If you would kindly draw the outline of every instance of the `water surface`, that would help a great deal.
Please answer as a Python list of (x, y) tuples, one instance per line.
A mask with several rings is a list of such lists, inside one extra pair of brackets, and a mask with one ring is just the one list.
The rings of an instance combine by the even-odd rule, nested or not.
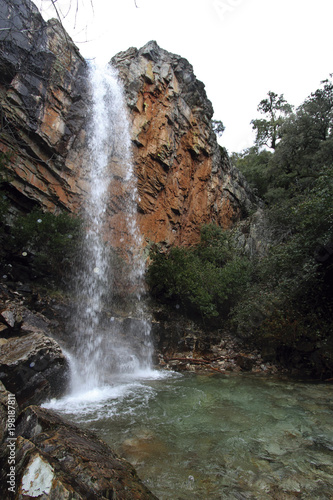
[(333, 386), (329, 384), (313, 384), (245, 375), (226, 376), (220, 375), (173, 374), (153, 371), (128, 379), (114, 378), (114, 384), (72, 396), (48, 405), (59, 411), (69, 420), (93, 430), (119, 453), (133, 464), (144, 482), (162, 500), (191, 499), (317, 499), (333, 499), (333, 401)]

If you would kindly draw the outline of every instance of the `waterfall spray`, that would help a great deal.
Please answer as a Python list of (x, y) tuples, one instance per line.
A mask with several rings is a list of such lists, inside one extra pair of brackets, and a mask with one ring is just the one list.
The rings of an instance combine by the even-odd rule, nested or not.
[[(82, 247), (81, 266), (75, 279), (78, 304), (73, 324), (77, 340), (76, 344), (74, 385), (89, 388), (107, 384), (114, 373), (129, 372), (149, 367), (151, 358), (150, 327), (142, 302), (144, 263), (141, 255), (142, 241), (136, 221), (136, 210), (137, 190), (131, 155), (131, 144), (126, 107), (122, 89), (115, 71), (112, 67), (102, 68), (92, 65), (89, 70), (92, 96), (92, 105), (90, 123), (88, 130), (88, 145), (87, 192), (84, 210), (87, 229)], [(110, 193), (113, 183), (121, 179), (125, 199), (120, 216), (123, 235), (119, 241), (125, 240), (128, 261), (127, 266), (128, 271), (126, 279), (131, 289), (133, 300), (136, 304), (135, 319), (113, 317), (105, 311), (105, 304), (110, 302), (110, 298), (115, 292), (112, 288), (114, 270), (111, 264), (114, 231), (109, 223), (112, 216)]]

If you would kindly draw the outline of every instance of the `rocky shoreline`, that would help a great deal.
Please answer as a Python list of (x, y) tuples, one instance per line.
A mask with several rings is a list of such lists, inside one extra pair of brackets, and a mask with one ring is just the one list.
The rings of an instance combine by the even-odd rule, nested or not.
[(14, 395), (9, 393), (0, 381), (1, 446), (0, 451), (0, 493), (3, 500), (12, 499), (49, 498), (53, 500), (68, 498), (83, 500), (96, 498), (105, 499), (115, 498), (125, 500), (152, 500), (156, 498), (140, 480), (134, 468), (126, 461), (113, 452), (110, 447), (92, 433), (65, 422), (54, 412), (34, 405), (26, 407), (19, 414)]
[(159, 366), (166, 370), (179, 371), (179, 372), (186, 371), (201, 373), (206, 372), (217, 372), (222, 374), (246, 372), (256, 374), (274, 375), (282, 373), (286, 373), (286, 370), (271, 362), (265, 362), (258, 351), (244, 352), (244, 350), (238, 351), (230, 339), (223, 339), (219, 345), (212, 346), (212, 352), (201, 357), (192, 357), (188, 354), (183, 355), (182, 353), (176, 354), (170, 357), (158, 355), (159, 362)]
[[(287, 369), (271, 361), (267, 361), (256, 348), (248, 346), (244, 342), (221, 330), (214, 331), (204, 330), (196, 322), (177, 314), (173, 315), (168, 313), (167, 319), (165, 310), (152, 308), (152, 336), (155, 349), (154, 364), (157, 368), (165, 370), (200, 372), (216, 371), (223, 374), (231, 372), (236, 373), (242, 372), (272, 375), (289, 373)], [(0, 290), (0, 345), (3, 353), (9, 350), (5, 346), (15, 344), (11, 337), (28, 340), (31, 336), (32, 343), (36, 346), (43, 338), (49, 349), (52, 347), (55, 356), (59, 355), (62, 361), (64, 373), (68, 371), (67, 362), (57, 342), (67, 349), (71, 349), (71, 338), (66, 328), (66, 324), (70, 316), (72, 308), (68, 299), (53, 299), (24, 285), (22, 291), (19, 286), (11, 287), (3, 284)], [(61, 385), (57, 384), (58, 397), (60, 391), (66, 392), (65, 374)], [(50, 395), (45, 391), (44, 400)], [(31, 404), (40, 404), (35, 399)], [(45, 346), (40, 346), (43, 354)], [(51, 355), (47, 350), (48, 360)], [(36, 356), (34, 350), (31, 356)]]

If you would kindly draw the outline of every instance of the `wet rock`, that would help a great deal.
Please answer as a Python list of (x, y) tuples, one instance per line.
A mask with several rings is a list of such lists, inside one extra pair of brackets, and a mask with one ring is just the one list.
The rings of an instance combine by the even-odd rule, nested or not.
[(18, 403), (20, 407), (24, 407), (30, 404), (39, 404), (47, 398), (59, 396), (65, 391), (67, 385), (69, 369), (67, 361), (56, 341), (52, 339), (39, 330), (33, 333), (18, 337), (14, 337), (4, 340), (0, 347), (0, 379), (8, 390), (15, 394)]
[(173, 356), (178, 351), (193, 356), (194, 352), (202, 353), (211, 351), (212, 347), (218, 344), (221, 340), (221, 332), (214, 330), (207, 330), (194, 321), (184, 316), (177, 311), (171, 311), (170, 308), (159, 305), (151, 307), (153, 318), (151, 330), (155, 348), (160, 353), (169, 356)]
[(1, 312), (1, 319), (9, 326), (13, 328), (15, 324), (15, 316), (13, 312), (14, 311), (6, 310)]
[(121, 451), (130, 461), (134, 465), (142, 464), (148, 458), (155, 456), (157, 461), (159, 460), (161, 455), (169, 452), (168, 447), (151, 429), (143, 429), (133, 436), (123, 441), (121, 445)]
[(237, 364), (242, 370), (247, 371), (251, 371), (253, 367), (254, 367), (256, 363), (256, 359), (253, 356), (240, 353), (236, 357), (236, 362)]
[(284, 370), (271, 363), (265, 363), (259, 351), (246, 344), (243, 340), (237, 339), (224, 330), (207, 328), (192, 321), (176, 312), (172, 313), (169, 308), (159, 305), (155, 312), (152, 327), (152, 331), (158, 355), (156, 361), (159, 366), (164, 369), (178, 371), (217, 372), (221, 373), (236, 372), (249, 372), (261, 374), (273, 374)]
[(2, 311), (0, 315), (0, 320), (2, 323), (2, 333), (17, 332), (20, 328), (22, 324), (23, 320), (21, 315), (19, 311), (18, 311), (16, 307), (12, 308), (8, 308)]
[(49, 326), (50, 322), (45, 316), (38, 312), (33, 312), (25, 306), (23, 305), (23, 301), (20, 300), (21, 296), (14, 291), (13, 294), (15, 298), (6, 302), (4, 305), (0, 298), (0, 310), (3, 309), (0, 313), (0, 326), (2, 326), (2, 336), (8, 337), (24, 335), (30, 333), (41, 331), (41, 330), (49, 336), (50, 332)]
[[(141, 500), (157, 499), (144, 485), (139, 479), (135, 470), (128, 462), (117, 455), (91, 432), (82, 430), (65, 422), (53, 412), (35, 406), (31, 406), (23, 411), (18, 419), (16, 428), (18, 436), (16, 443), (16, 462), (15, 493), (10, 498), (17, 500), (35, 498), (60, 500), (66, 498), (72, 498), (78, 500), (96, 499)], [(3, 498), (8, 498), (6, 475), (8, 471), (8, 447), (3, 446), (1, 457), (1, 481), (0, 492)]]

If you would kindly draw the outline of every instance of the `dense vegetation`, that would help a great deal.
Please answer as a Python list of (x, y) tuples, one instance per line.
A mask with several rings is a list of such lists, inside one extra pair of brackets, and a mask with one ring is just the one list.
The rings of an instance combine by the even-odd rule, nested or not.
[(208, 321), (213, 318), (225, 322), (238, 334), (261, 346), (267, 355), (288, 363), (301, 364), (312, 376), (332, 376), (333, 362), (333, 285), (333, 82), (326, 79), (319, 89), (313, 92), (296, 111), (280, 96), (272, 92), (259, 104), (258, 110), (264, 117), (251, 121), (256, 133), (255, 145), (247, 150), (232, 155), (232, 161), (243, 173), (252, 187), (265, 203), (265, 216), (268, 222), (270, 247), (264, 258), (253, 258), (239, 253), (234, 233), (210, 226), (202, 229), (201, 243), (192, 249), (174, 248), (163, 254), (155, 248), (151, 254), (152, 262), (148, 274), (148, 280), (153, 294), (161, 300), (181, 303), (187, 311), (196, 312)]
[(160, 252), (158, 246), (154, 246), (150, 254), (152, 261), (147, 274), (147, 279), (153, 294), (157, 297), (170, 303), (176, 303), (186, 311), (207, 320), (220, 316), (227, 316), (232, 305), (236, 304), (237, 300), (244, 291), (250, 277), (251, 269), (250, 261), (246, 257), (236, 254), (233, 247), (231, 235), (214, 224), (203, 226), (201, 233), (201, 242), (193, 248), (174, 247), (166, 254)]

